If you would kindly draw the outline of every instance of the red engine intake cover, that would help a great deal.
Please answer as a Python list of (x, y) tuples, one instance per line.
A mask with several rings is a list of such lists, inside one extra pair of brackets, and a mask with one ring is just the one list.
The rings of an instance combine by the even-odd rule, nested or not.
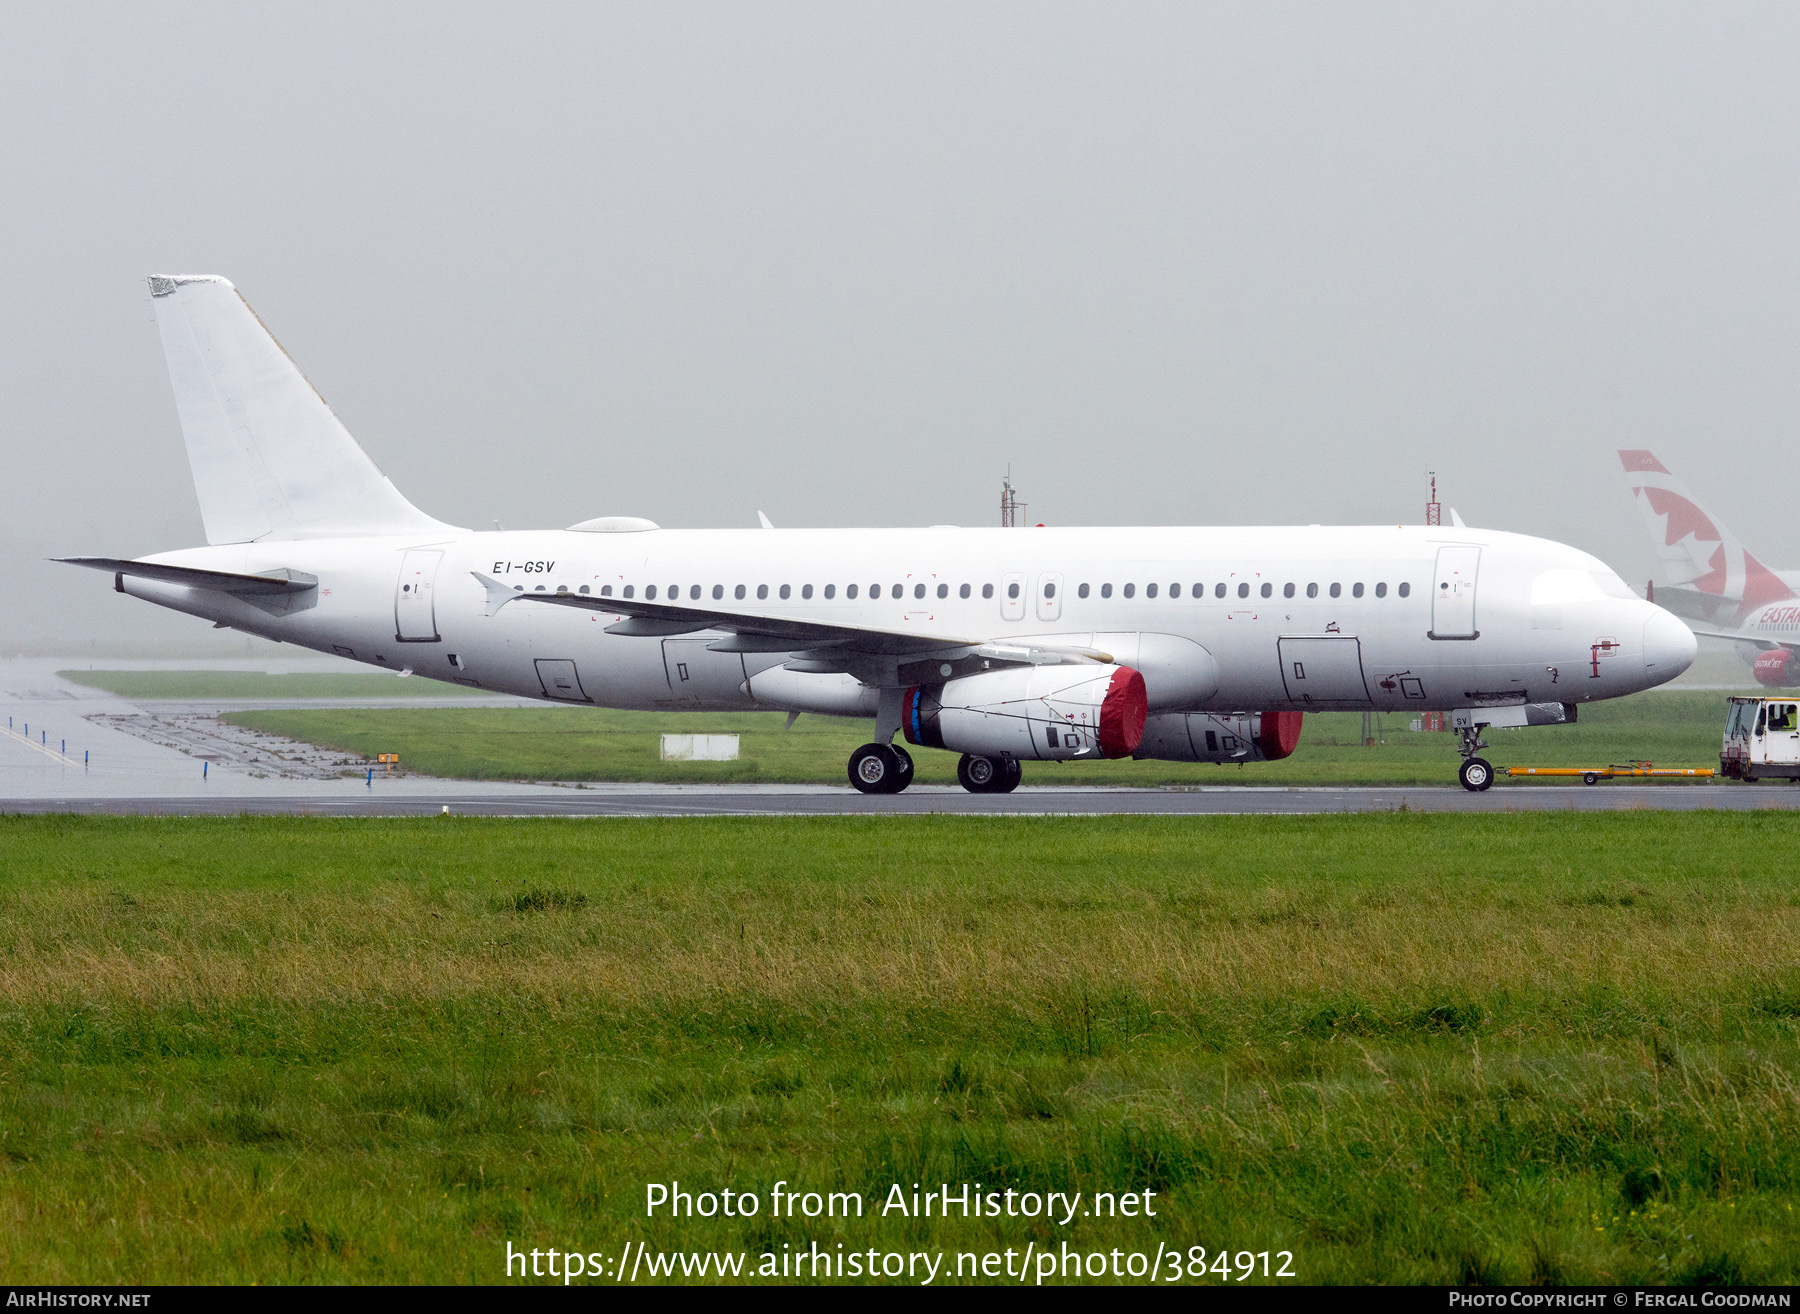
[(1258, 744), (1266, 760), (1279, 760), (1290, 756), (1297, 746), (1300, 738), (1304, 713), (1290, 710), (1265, 711), (1261, 714)]
[(1109, 758), (1127, 757), (1134, 753), (1142, 741), (1147, 717), (1147, 693), (1142, 675), (1133, 668), (1121, 667), (1112, 676), (1100, 709), (1098, 731), (1098, 743), (1104, 755)]
[(1771, 687), (1789, 687), (1794, 683), (1793, 663), (1794, 653), (1792, 649), (1782, 648), (1761, 653), (1752, 664), (1753, 676), (1759, 684)]

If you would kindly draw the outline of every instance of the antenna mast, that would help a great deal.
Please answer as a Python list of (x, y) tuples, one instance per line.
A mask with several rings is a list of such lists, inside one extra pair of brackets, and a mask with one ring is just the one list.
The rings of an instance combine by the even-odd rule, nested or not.
[(1426, 506), (1426, 517), (1425, 522), (1427, 526), (1441, 526), (1441, 508), (1438, 500), (1436, 482), (1435, 471), (1430, 471), (1430, 498)]
[(1027, 504), (1019, 500), (1010, 480), (1010, 464), (1003, 482), (1000, 505), (1000, 527), (1008, 528), (1017, 527), (1023, 522)]

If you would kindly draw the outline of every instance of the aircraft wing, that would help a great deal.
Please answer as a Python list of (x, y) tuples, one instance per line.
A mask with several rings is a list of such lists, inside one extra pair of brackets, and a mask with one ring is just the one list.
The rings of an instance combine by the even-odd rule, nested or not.
[(968, 655), (1005, 663), (1037, 665), (1068, 661), (1110, 661), (1112, 655), (1074, 646), (1047, 647), (999, 644), (965, 635), (844, 626), (710, 608), (568, 593), (523, 592), (477, 572), (470, 572), (488, 589), (490, 615), (511, 602), (532, 602), (622, 616), (622, 620), (606, 627), (609, 634), (666, 636), (712, 629), (726, 631), (727, 636), (707, 646), (712, 650), (726, 652), (794, 652), (798, 659), (787, 664), (796, 669), (847, 669), (861, 677), (868, 664), (856, 658), (892, 658), (902, 663), (941, 656), (952, 661)]
[(1749, 644), (1765, 650), (1770, 650), (1788, 646), (1780, 642), (1760, 636), (1739, 632), (1731, 632), (1702, 629), (1690, 626), (1693, 633), (1699, 637), (1707, 637)]
[(197, 588), (239, 595), (279, 595), (303, 592), (317, 587), (317, 577), (304, 572), (283, 570), (247, 575), (120, 559), (100, 558), (62, 558), (54, 561), (110, 572), (117, 576), (128, 575)]

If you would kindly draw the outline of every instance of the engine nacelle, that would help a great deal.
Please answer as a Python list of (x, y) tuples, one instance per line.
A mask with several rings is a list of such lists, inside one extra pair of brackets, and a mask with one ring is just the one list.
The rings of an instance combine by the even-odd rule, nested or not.
[(1160, 715), (1148, 718), (1143, 739), (1133, 755), (1138, 759), (1218, 763), (1277, 760), (1288, 757), (1298, 744), (1303, 720), (1302, 712), (1285, 710), (1254, 713), (1217, 714), (1197, 713)]
[(1044, 760), (1126, 757), (1136, 750), (1143, 736), (1147, 705), (1145, 682), (1135, 669), (1115, 665), (1071, 664), (1011, 668), (984, 672), (934, 685), (912, 687), (903, 692), (902, 729), (908, 743), (979, 755)]
[(1797, 672), (1794, 661), (1794, 649), (1779, 648), (1760, 653), (1752, 664), (1753, 676), (1759, 684), (1770, 687), (1785, 688), (1795, 684)]

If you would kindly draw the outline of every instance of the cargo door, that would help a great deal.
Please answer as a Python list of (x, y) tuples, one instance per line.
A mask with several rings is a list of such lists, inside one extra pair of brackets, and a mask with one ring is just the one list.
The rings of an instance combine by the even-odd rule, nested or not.
[(400, 642), (437, 642), (439, 638), (435, 623), (434, 583), (443, 552), (432, 550), (411, 550), (404, 554), (395, 595), (396, 640)]
[(747, 678), (742, 655), (709, 651), (707, 645), (718, 640), (717, 634), (710, 637), (696, 638), (668, 638), (663, 641), (664, 664), (670, 691), (677, 700), (695, 705), (743, 706), (749, 701), (741, 688)]
[(534, 665), (545, 696), (559, 701), (582, 702), (589, 701), (581, 685), (574, 660), (558, 659), (537, 659)]
[(1062, 604), (1063, 576), (1056, 572), (1046, 572), (1038, 577), (1036, 596), (1036, 614), (1039, 621), (1053, 622), (1059, 620)]
[(1289, 701), (1296, 706), (1324, 704), (1368, 704), (1372, 702), (1365, 680), (1360, 651), (1360, 640), (1354, 636), (1282, 638), (1278, 642), (1284, 685)]
[(1471, 546), (1447, 546), (1438, 550), (1433, 590), (1432, 626), (1428, 637), (1435, 640), (1468, 640), (1480, 637), (1476, 622), (1476, 584), (1481, 548)]

